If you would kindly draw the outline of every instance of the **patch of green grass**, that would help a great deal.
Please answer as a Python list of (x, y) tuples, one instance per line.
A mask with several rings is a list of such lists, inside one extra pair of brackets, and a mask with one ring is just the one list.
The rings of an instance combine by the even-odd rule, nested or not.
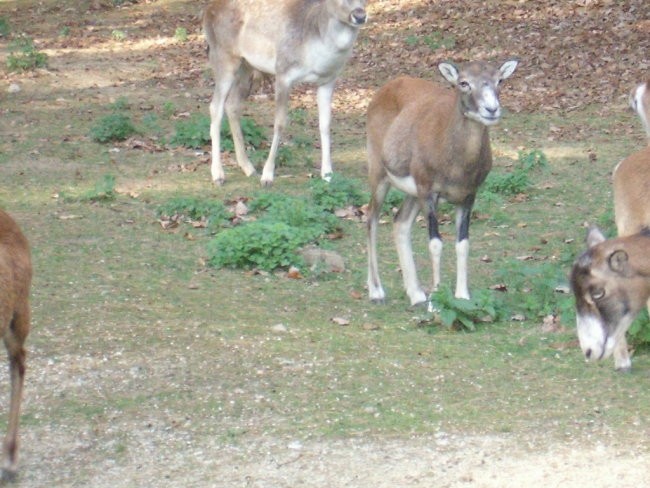
[(90, 202), (90, 203), (113, 202), (116, 198), (117, 194), (115, 190), (116, 180), (114, 175), (110, 174), (104, 174), (95, 182), (92, 188), (80, 193), (65, 191), (58, 192), (62, 201), (69, 203), (75, 202), (82, 203)]
[(630, 327), (629, 332), (630, 342), (633, 344), (638, 346), (642, 345), (647, 346), (650, 342), (650, 317), (649, 319), (647, 308), (644, 308), (637, 318), (635, 320)]
[(176, 111), (176, 107), (174, 103), (170, 101), (165, 101), (162, 106), (162, 115), (167, 119), (171, 118), (175, 113)]
[[(210, 133), (210, 117), (206, 115), (194, 113), (188, 119), (177, 121), (175, 125), (175, 131), (169, 142), (173, 145), (197, 149), (209, 144), (211, 140)], [(265, 140), (266, 135), (264, 129), (255, 123), (253, 119), (243, 116), (240, 122), (245, 143), (251, 146), (255, 149), (259, 149)], [(234, 151), (234, 146), (226, 118), (224, 118), (222, 124), (220, 133), (221, 139), (221, 149), (227, 151)], [(165, 111), (173, 109), (173, 105), (166, 105), (164, 108)], [(255, 154), (250, 158), (255, 161)]]
[[(481, 188), (480, 192), (485, 193), (493, 193), (510, 196), (516, 195), (528, 191), (531, 185), (531, 181), (530, 176), (531, 172), (542, 170), (548, 167), (548, 159), (541, 150), (532, 150), (530, 151), (520, 151), (517, 164), (511, 172), (502, 173), (493, 171), (489, 174)], [(478, 198), (484, 198), (483, 196)]]
[(477, 323), (493, 322), (501, 319), (507, 315), (504, 305), (496, 293), (489, 290), (476, 290), (469, 300), (455, 298), (453, 292), (449, 286), (444, 285), (431, 295), (428, 307), (428, 314), (434, 316), (429, 321), (434, 323), (438, 320), (447, 328), (457, 328), (475, 331)]
[(170, 199), (158, 207), (156, 212), (159, 217), (175, 218), (182, 220), (186, 218), (196, 222), (205, 219), (210, 227), (218, 226), (226, 222), (231, 216), (224, 203), (218, 200), (178, 196)]
[(216, 268), (229, 267), (249, 269), (254, 268), (270, 271), (279, 268), (284, 268), (302, 263), (295, 250), (306, 243), (304, 233), (297, 233), (296, 228), (279, 221), (258, 221), (236, 227), (226, 232), (219, 233), (208, 245), (209, 263)]
[(440, 31), (435, 31), (430, 35), (425, 36), (422, 38), (422, 42), (433, 51), (442, 48), (449, 49), (453, 49), (456, 44), (456, 39), (452, 36), (444, 36)]
[(348, 178), (339, 173), (333, 173), (329, 182), (319, 178), (312, 179), (309, 184), (313, 201), (317, 205), (326, 210), (332, 211), (349, 206), (360, 206), (368, 202), (369, 197), (367, 193), (363, 188), (361, 182), (355, 179)]
[(174, 36), (175, 40), (179, 42), (183, 42), (183, 43), (188, 41), (188, 32), (186, 28), (182, 27), (177, 27), (175, 30)]
[(285, 268), (292, 265), (302, 265), (302, 260), (298, 254), (298, 249), (308, 243), (316, 241), (320, 236), (335, 229), (339, 223), (338, 219), (332, 214), (308, 199), (276, 193), (260, 193), (249, 204), (249, 210), (257, 219), (220, 232), (208, 245), (208, 253), (210, 257), (210, 264), (216, 267), (227, 267), (248, 269), (253, 268), (271, 271), (277, 268)]
[(441, 48), (452, 49), (456, 46), (456, 39), (452, 36), (446, 36), (441, 32), (435, 31), (430, 34), (422, 36), (413, 34), (408, 35), (405, 39), (405, 43), (410, 47), (414, 47), (420, 44), (428, 47), (431, 51), (435, 51)]
[(9, 22), (6, 17), (0, 17), (0, 37), (5, 37), (9, 35), (11, 31), (10, 23)]
[(110, 104), (109, 103), (109, 107), (112, 111), (117, 112), (129, 110), (131, 106), (131, 104), (127, 97), (121, 96), (115, 100), (115, 101)]
[(530, 319), (537, 319), (549, 315), (558, 315), (562, 317), (564, 323), (573, 323), (574, 313), (572, 296), (566, 293), (568, 289), (567, 270), (571, 264), (567, 263), (550, 263), (530, 261), (519, 262), (510, 260), (495, 271), (494, 276), (496, 282), (506, 284), (507, 290), (504, 294), (504, 302), (512, 314), (521, 314)]
[(97, 181), (92, 189), (75, 197), (70, 195), (64, 194), (61, 195), (65, 201), (92, 202), (109, 202), (115, 200), (116, 196), (115, 188), (116, 180), (114, 175), (109, 174), (105, 174)]
[(157, 140), (159, 143), (164, 144), (165, 142), (165, 130), (161, 125), (158, 116), (154, 113), (147, 113), (142, 119), (142, 132)]
[[(198, 149), (210, 143), (210, 117), (203, 114), (192, 114), (189, 119), (176, 121), (175, 132), (170, 141), (171, 144), (185, 147)], [(226, 150), (233, 150), (232, 142), (229, 146), (222, 140), (222, 147)]]
[(119, 141), (125, 140), (137, 133), (137, 129), (133, 123), (130, 116), (122, 113), (114, 113), (102, 117), (96, 124), (91, 127), (90, 134), (91, 139), (96, 142), (103, 143)]
[(47, 66), (47, 55), (37, 50), (32, 39), (26, 36), (21, 36), (10, 43), (9, 47), (10, 53), (7, 58), (7, 66), (10, 71), (26, 71)]
[(120, 29), (113, 29), (111, 33), (111, 38), (116, 41), (124, 41), (128, 38), (126, 32)]

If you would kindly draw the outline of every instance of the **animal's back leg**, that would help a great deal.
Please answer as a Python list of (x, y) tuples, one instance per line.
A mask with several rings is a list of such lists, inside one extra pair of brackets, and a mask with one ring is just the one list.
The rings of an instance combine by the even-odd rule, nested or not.
[(370, 184), (373, 189), (368, 209), (367, 234), (368, 273), (367, 282), (369, 297), (372, 302), (379, 303), (383, 303), (385, 299), (385, 292), (381, 283), (378, 267), (377, 246), (377, 234), (379, 217), (383, 203), (391, 185), (385, 180), (381, 180), (377, 185)]
[(19, 421), (25, 373), (25, 363), (26, 353), (23, 345), (29, 329), (29, 311), (26, 304), (22, 311), (15, 314), (9, 328), (5, 331), (4, 340), (8, 355), (9, 361), (11, 388), (10, 404), (7, 431), (3, 445), (3, 470), (2, 477), (7, 480), (14, 477), (17, 469), (18, 433)]
[(225, 103), (236, 81), (236, 75), (239, 69), (241, 63), (240, 59), (235, 60), (219, 54), (210, 50), (210, 63), (213, 69), (215, 83), (213, 95), (209, 108), (211, 117), (210, 130), (212, 155), (211, 160), (211, 172), (212, 178), (215, 184), (220, 185), (224, 184), (225, 178), (221, 158), (220, 130), (223, 117)]
[(411, 305), (414, 305), (425, 302), (427, 298), (418, 281), (416, 267), (413, 255), (411, 239), (411, 233), (412, 225), (420, 209), (420, 205), (416, 197), (407, 195), (399, 211), (395, 218), (394, 229), (394, 238), (402, 272), (403, 281), (406, 292), (410, 299)]

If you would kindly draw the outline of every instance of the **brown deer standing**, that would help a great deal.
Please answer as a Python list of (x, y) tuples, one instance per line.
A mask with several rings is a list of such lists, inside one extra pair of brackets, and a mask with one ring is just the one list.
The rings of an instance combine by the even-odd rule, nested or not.
[(368, 168), (371, 197), (368, 213), (368, 285), (370, 300), (383, 303), (385, 295), (378, 273), (377, 250), (377, 227), (381, 207), (391, 186), (404, 192), (406, 197), (395, 218), (394, 236), (406, 291), (412, 305), (426, 301), (427, 297), (418, 282), (411, 244), (411, 227), (421, 208), (428, 221), (430, 254), (432, 259), (434, 290), (439, 286), (442, 244), (436, 212), (438, 201), (445, 200), (456, 205), (456, 231), (457, 275), (455, 297), (469, 298), (467, 279), (470, 216), (476, 193), (493, 165), (488, 128), (500, 120), (499, 85), (515, 71), (518, 61), (511, 60), (498, 67), (475, 61), (460, 67), (447, 63), (439, 64), (440, 73), (456, 88), (451, 90), (426, 80), (402, 77), (390, 81), (377, 92), (368, 108), (367, 127)]
[(24, 342), (29, 332), (30, 322), (29, 296), (32, 271), (29, 244), (16, 223), (8, 214), (0, 209), (0, 332), (4, 340), (9, 359), (11, 386), (11, 393), (7, 433), (3, 445), (3, 454), (2, 479), (13, 479), (17, 470), (18, 432), (20, 410), (25, 372), (25, 355)]
[(224, 109), (228, 116), (238, 164), (248, 177), (256, 171), (246, 154), (240, 123), (241, 103), (250, 91), (252, 75), (255, 70), (275, 76), (275, 99), (276, 105), (273, 137), (269, 154), (262, 173), (261, 184), (269, 187), (273, 182), (276, 157), (282, 132), (286, 124), (290, 90), (298, 81), (318, 84), (317, 96), (322, 157), (321, 176), (327, 180), (332, 171), (330, 144), (331, 103), (336, 79), (350, 55), (360, 27), (366, 21), (365, 0), (213, 0), (204, 11), (203, 24), (209, 48), (209, 61), (214, 73), (215, 86), (210, 108), (211, 121), (212, 159), (211, 172), (213, 181), (218, 185), (223, 184), (225, 178), (220, 156), (220, 130)]

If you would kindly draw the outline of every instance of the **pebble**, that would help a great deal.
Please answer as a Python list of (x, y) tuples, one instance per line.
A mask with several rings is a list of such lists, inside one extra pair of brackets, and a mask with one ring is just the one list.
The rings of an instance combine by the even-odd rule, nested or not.
[(273, 332), (284, 333), (282, 332), (287, 332), (287, 329), (285, 325), (280, 323), (280, 324), (273, 325), (271, 329)]

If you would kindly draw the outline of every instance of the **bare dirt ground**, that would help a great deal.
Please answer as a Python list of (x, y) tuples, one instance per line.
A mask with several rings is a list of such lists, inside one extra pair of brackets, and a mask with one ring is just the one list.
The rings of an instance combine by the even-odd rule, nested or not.
[[(22, 428), (21, 471), (17, 487), (230, 487), (282, 488), (309, 487), (556, 487), (627, 488), (647, 486), (650, 475), (650, 457), (647, 441), (629, 445), (612, 432), (564, 441), (545, 439), (543, 431), (533, 438), (511, 434), (469, 435), (440, 433), (434, 437), (342, 439), (325, 441), (248, 436), (229, 445), (205, 431), (207, 427), (167, 411), (141, 411), (138, 418), (124, 418), (110, 412), (97, 413), (99, 420), (88, 413), (88, 421), (72, 425), (43, 422), (34, 406), (50, 397), (92, 390), (107, 395), (123, 381), (148, 381), (143, 372), (134, 366), (133, 358), (82, 351), (70, 352), (53, 360), (45, 349), (31, 346), (25, 410), (35, 417)], [(148, 16), (134, 16), (132, 26), (150, 31), (163, 24), (167, 31), (152, 42), (137, 39), (123, 43), (104, 38), (98, 42), (99, 32), (110, 32), (112, 16), (99, 1), (88, 12), (98, 18), (84, 27), (83, 35), (65, 42), (53, 35), (60, 26), (55, 22), (43, 27), (52, 31), (39, 41), (50, 55), (50, 68), (26, 75), (5, 75), (0, 81), (1, 97), (6, 97), (9, 84), (18, 83), (26, 103), (49, 103), (75, 111), (75, 106), (101, 98), (105, 102), (125, 92), (142, 96), (154, 89), (169, 93), (185, 93), (199, 105), (206, 103), (210, 86), (203, 76), (203, 48), (194, 14), (174, 11), (174, 2)], [(194, 23), (196, 37), (184, 47), (170, 39), (172, 28), (183, 20)], [(166, 378), (170, 370), (155, 364), (155, 358), (135, 358), (151, 374)], [(367, 91), (344, 82), (344, 89), (350, 89), (350, 105), (367, 103)], [(361, 85), (371, 76), (372, 58), (366, 58), (352, 78)], [(48, 350), (67, 340), (59, 333), (41, 331), (51, 341)], [(19, 2), (13, 2), (8, 15), (27, 22)], [(616, 88), (617, 101), (625, 95), (622, 88), (638, 75), (626, 70), (624, 83)], [(397, 21), (402, 21), (395, 2), (382, 2)], [(539, 97), (531, 93), (520, 109), (531, 108)], [(554, 98), (558, 87), (555, 77), (545, 87)], [(567, 103), (575, 104), (582, 94), (571, 92)], [(426, 25), (421, 16), (414, 15), (414, 27)], [(402, 1), (421, 13), (419, 2)], [(577, 54), (572, 62), (582, 68), (583, 56)], [(58, 16), (74, 16), (74, 12), (54, 11)], [(647, 33), (647, 20), (635, 32)], [(87, 18), (69, 20), (82, 26)], [(530, 22), (542, 22), (533, 11)], [(436, 10), (444, 7), (444, 2), (420, 2), (435, 3)], [(44, 317), (48, 311), (38, 310), (36, 316)], [(592, 2), (575, 2), (586, 8)], [(29, 33), (38, 39), (38, 28)], [(518, 2), (518, 8), (525, 10), (525, 2)], [(4, 371), (0, 384), (7, 384)], [(559, 9), (561, 2), (549, 2)], [(615, 2), (603, 2), (613, 9)], [(616, 89), (606, 86), (609, 95)]]

